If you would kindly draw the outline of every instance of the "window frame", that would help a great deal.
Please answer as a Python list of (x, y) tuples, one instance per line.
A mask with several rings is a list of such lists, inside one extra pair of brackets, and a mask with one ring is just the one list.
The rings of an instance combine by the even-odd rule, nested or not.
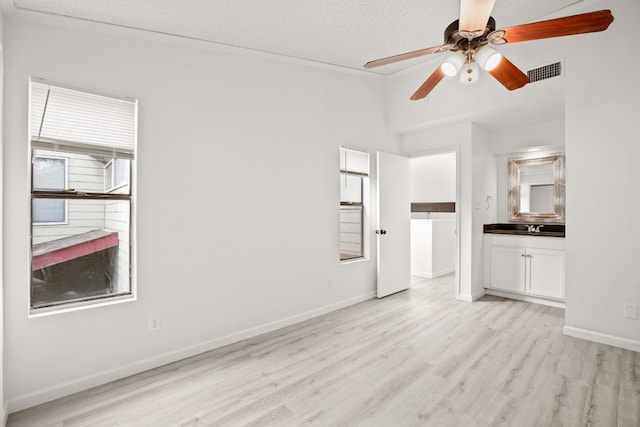
[[(69, 300), (65, 300), (34, 307), (32, 299), (33, 271), (30, 272), (29, 291), (29, 316), (36, 316), (92, 307), (123, 301), (128, 301), (136, 299), (135, 286), (135, 259), (134, 244), (135, 234), (134, 213), (133, 174), (134, 160), (130, 160), (128, 169), (129, 183), (128, 193), (85, 192), (66, 190), (59, 191), (51, 190), (44, 191), (40, 190), (32, 190), (30, 196), (31, 202), (30, 209), (33, 218), (33, 199), (42, 199), (65, 200), (67, 208), (69, 200), (94, 200), (117, 201), (128, 201), (129, 205), (128, 231), (129, 235), (129, 258), (128, 273), (129, 281), (128, 291), (116, 293), (91, 296)], [(33, 262), (33, 226), (40, 226), (32, 221), (30, 231), (30, 269)], [(34, 159), (36, 150), (32, 148), (32, 159)]]
[[(64, 160), (64, 189), (68, 189), (69, 175), (69, 157), (50, 155), (49, 154), (43, 155), (35, 155), (35, 152), (32, 158), (31, 177), (31, 192), (33, 193), (34, 172), (33, 166), (35, 159), (41, 158), (44, 159), (49, 159)], [(68, 204), (65, 200), (64, 207), (64, 220), (60, 222), (34, 222), (34, 219), (33, 198), (30, 210), (32, 227), (33, 225), (42, 226), (51, 226), (68, 225), (69, 219)], [(42, 189), (36, 191), (43, 191), (50, 192), (55, 190), (46, 190)]]
[[(28, 284), (29, 294), (27, 305), (29, 318), (38, 317), (133, 301), (137, 300), (136, 207), (137, 194), (136, 185), (138, 102), (131, 98), (120, 98), (81, 89), (67, 87), (32, 77), (30, 83), (29, 157), (31, 161), (28, 186), (30, 222), (29, 227), (29, 239), (30, 243)], [(119, 276), (123, 279), (111, 288), (106, 287), (104, 293), (95, 293), (90, 289), (81, 288), (77, 298), (65, 299), (57, 295), (50, 301), (34, 298), (34, 236), (34, 227), (52, 223), (33, 223), (33, 201), (38, 199), (65, 200), (65, 223), (57, 223), (56, 225), (69, 225), (69, 200), (84, 200), (125, 201), (128, 206), (128, 214), (121, 215), (114, 220), (122, 223), (122, 230), (126, 230), (127, 244), (118, 238), (116, 242), (117, 247), (127, 251), (126, 257), (120, 265)], [(119, 114), (131, 129), (126, 139), (119, 139), (117, 143), (105, 140), (57, 139), (41, 133), (50, 93), (53, 89), (79, 93), (83, 96), (93, 96), (106, 98), (110, 101), (125, 102), (126, 106), (114, 113), (110, 111), (105, 114)], [(109, 163), (117, 164), (116, 159), (126, 159), (126, 180), (120, 185), (106, 189), (104, 183), (100, 191), (83, 191), (79, 189), (69, 189), (69, 176), (70, 158), (77, 154), (93, 156)], [(65, 188), (60, 190), (33, 189), (33, 167), (35, 157), (58, 157), (49, 153), (59, 153), (63, 159), (65, 154), (69, 154), (65, 163)], [(40, 104), (40, 113), (34, 114), (33, 106), (34, 100), (34, 83), (41, 87), (46, 84), (50, 88), (44, 103), (44, 113)], [(99, 116), (95, 115), (96, 108), (100, 108), (98, 103), (85, 110), (92, 120)], [(124, 187), (125, 191), (113, 192)], [(80, 271), (87, 271), (86, 268), (80, 267)], [(113, 123), (106, 119), (103, 123)], [(114, 177), (110, 177), (112, 186)], [(105, 229), (113, 230), (105, 225)], [(103, 180), (105, 174), (103, 165)], [(105, 271), (108, 277), (110, 271)]]
[[(340, 178), (344, 175), (345, 186), (349, 176), (356, 176), (360, 178), (360, 202), (346, 201), (342, 201), (342, 194), (341, 190), (339, 195), (340, 203), (340, 208), (345, 207), (359, 207), (360, 211), (360, 243), (359, 254), (343, 258), (341, 250), (339, 256), (340, 262), (351, 262), (366, 259), (367, 255), (365, 249), (366, 238), (365, 234), (366, 224), (366, 210), (368, 197), (365, 197), (365, 179), (369, 179), (369, 172), (370, 156), (369, 152), (363, 150), (353, 149), (341, 146), (339, 150), (345, 150), (345, 164), (340, 163), (339, 174)], [(367, 173), (350, 170), (347, 160), (347, 151), (360, 153), (367, 155)], [(341, 227), (338, 233), (342, 233)]]

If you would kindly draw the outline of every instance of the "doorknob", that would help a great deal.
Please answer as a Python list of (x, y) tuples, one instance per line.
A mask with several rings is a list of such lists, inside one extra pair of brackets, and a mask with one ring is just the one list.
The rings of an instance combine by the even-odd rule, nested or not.
[(387, 231), (382, 229), (378, 230), (376, 230), (375, 233), (379, 235), (383, 235), (387, 233)]

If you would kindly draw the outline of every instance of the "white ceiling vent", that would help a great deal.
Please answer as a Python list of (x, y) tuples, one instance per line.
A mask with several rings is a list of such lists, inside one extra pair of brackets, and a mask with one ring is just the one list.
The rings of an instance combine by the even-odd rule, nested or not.
[(562, 76), (562, 65), (561, 60), (553, 63), (535, 68), (527, 71), (527, 74), (529, 78), (531, 83), (555, 77)]

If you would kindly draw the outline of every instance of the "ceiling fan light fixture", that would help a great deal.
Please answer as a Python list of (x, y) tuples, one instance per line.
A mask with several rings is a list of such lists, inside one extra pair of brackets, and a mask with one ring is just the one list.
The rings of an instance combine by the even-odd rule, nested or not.
[(471, 63), (465, 64), (460, 73), (460, 83), (465, 84), (471, 84), (476, 83), (479, 79), (480, 74), (479, 69), (477, 63), (473, 62)]
[(447, 76), (453, 76), (457, 75), (465, 61), (464, 57), (458, 54), (454, 54), (449, 56), (445, 62), (441, 65), (441, 69), (443, 73)]
[(475, 58), (476, 62), (484, 69), (487, 71), (491, 71), (497, 67), (502, 59), (502, 55), (494, 49), (488, 46), (485, 46), (480, 50), (476, 53)]

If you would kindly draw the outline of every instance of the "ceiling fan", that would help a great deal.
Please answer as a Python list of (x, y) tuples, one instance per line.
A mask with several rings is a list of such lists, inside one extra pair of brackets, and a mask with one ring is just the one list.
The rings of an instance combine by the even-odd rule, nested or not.
[(471, 83), (476, 79), (479, 65), (509, 90), (518, 89), (529, 83), (529, 77), (506, 58), (490, 46), (587, 33), (603, 31), (607, 29), (614, 18), (610, 10), (603, 10), (526, 24), (497, 30), (494, 18), (490, 16), (495, 0), (460, 0), (460, 19), (453, 22), (444, 30), (444, 44), (388, 57), (368, 62), (364, 67), (368, 69), (422, 56), (448, 51), (454, 53), (441, 66), (437, 68), (412, 96), (410, 100), (418, 100), (426, 97), (445, 76), (454, 76), (465, 66), (460, 81)]

